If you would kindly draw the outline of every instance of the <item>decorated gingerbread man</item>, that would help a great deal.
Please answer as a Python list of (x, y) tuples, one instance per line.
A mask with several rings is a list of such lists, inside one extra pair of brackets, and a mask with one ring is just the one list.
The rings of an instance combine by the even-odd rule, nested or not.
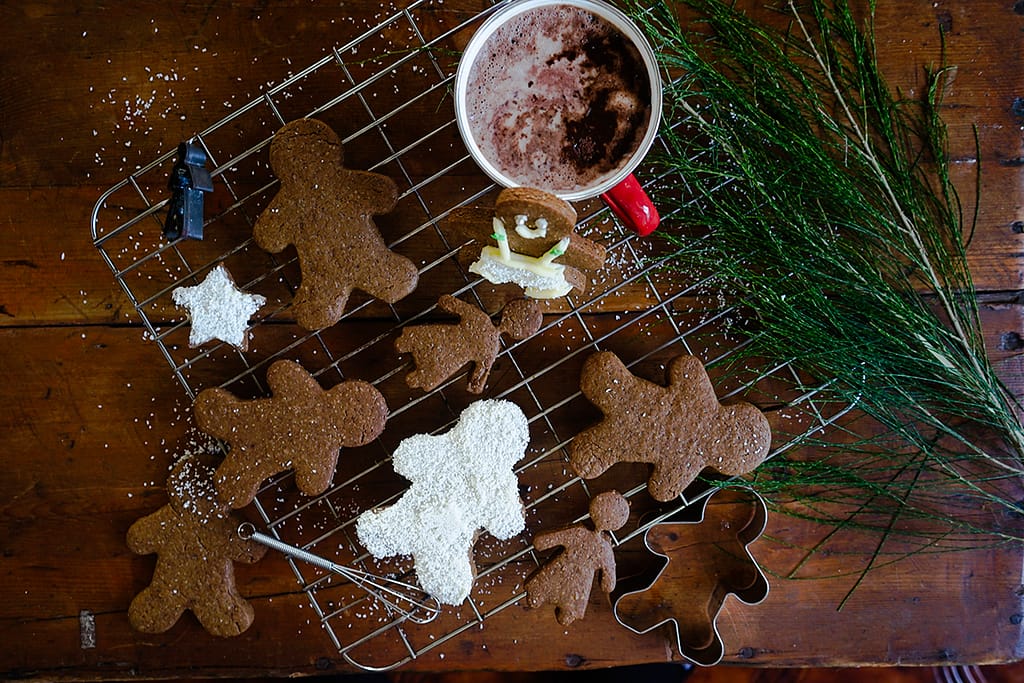
[(340, 448), (364, 445), (380, 435), (387, 417), (387, 407), (383, 396), (370, 384), (360, 381), (345, 381), (325, 391), (311, 375), (295, 362), (280, 360), (271, 365), (266, 376), (272, 397), (241, 401), (226, 390), (218, 388), (203, 390), (196, 398), (194, 412), (197, 424), (201, 430), (228, 443), (231, 448), (214, 476), (218, 494), (235, 509), (245, 506), (254, 498), (261, 482), (276, 474), (293, 469), (298, 490), (310, 495), (320, 494), (329, 486), (334, 474)]
[(371, 217), (392, 211), (397, 201), (397, 189), (393, 181), (383, 175), (344, 168), (342, 143), (334, 131), (324, 123), (311, 119), (303, 119), (288, 124), (277, 132), (270, 146), (270, 163), (281, 184), (279, 192), (254, 225), (254, 239), (261, 248), (273, 253), (281, 252), (288, 244), (294, 244), (298, 253), (302, 280), (292, 305), (298, 324), (309, 330), (319, 330), (339, 322), (352, 289), (359, 289), (388, 303), (394, 303), (415, 290), (419, 272), (410, 260), (389, 250)]
[(186, 609), (192, 611), (207, 631), (216, 636), (233, 636), (245, 631), (253, 622), (253, 608), (236, 590), (233, 562), (254, 563), (263, 556), (266, 547), (238, 538), (236, 530), (242, 520), (229, 511), (228, 507), (217, 499), (211, 478), (212, 470), (192, 458), (182, 458), (173, 468), (167, 482), (168, 503), (154, 513), (140, 519), (131, 526), (127, 535), (127, 545), (136, 554), (157, 554), (158, 558), (151, 583), (134, 598), (129, 608), (129, 619), (134, 628), (145, 633), (161, 633), (171, 628)]
[(543, 551), (560, 546), (564, 549), (540, 568), (525, 584), (530, 606), (537, 607), (545, 603), (554, 603), (557, 622), (566, 626), (584, 616), (596, 574), (601, 589), (609, 594), (616, 586), (616, 568), (612, 544), (608, 532), (618, 530), (626, 523), (629, 513), (629, 504), (619, 492), (611, 491), (596, 495), (591, 502), (589, 510), (594, 529), (581, 524), (538, 534), (533, 541), (536, 550)]
[(396, 341), (394, 346), (399, 353), (412, 353), (416, 369), (407, 375), (407, 384), (411, 387), (431, 391), (468, 364), (473, 365), (468, 384), (468, 392), (478, 394), (483, 391), (489, 374), (500, 349), (500, 338), (503, 333), (516, 340), (522, 340), (535, 333), (542, 323), (542, 313), (537, 302), (524, 299), (512, 300), (502, 310), (499, 323), (496, 327), (484, 311), (451, 295), (443, 295), (438, 301), (438, 308), (460, 317), (458, 324), (432, 324), (406, 327)]
[(616, 599), (614, 609), (618, 620), (633, 631), (645, 633), (666, 624), (672, 623), (681, 655), (703, 665), (713, 665), (721, 659), (725, 648), (714, 624), (728, 594), (732, 594), (747, 605), (761, 602), (768, 594), (768, 582), (747, 547), (763, 533), (767, 518), (764, 501), (751, 491), (723, 488), (707, 499), (700, 522), (664, 522), (653, 525), (645, 534), (645, 545), (663, 560), (662, 566), (652, 578), (637, 577), (636, 590), (628, 590)]
[(726, 476), (750, 472), (768, 456), (772, 431), (766, 417), (753, 405), (743, 402), (726, 405), (720, 404), (701, 362), (693, 356), (681, 355), (672, 360), (668, 369), (668, 386), (664, 387), (634, 376), (612, 352), (598, 352), (586, 360), (581, 377), (580, 391), (605, 415), (601, 422), (576, 436), (569, 446), (570, 464), (584, 479), (597, 477), (617, 462), (640, 462), (654, 465), (647, 487), (655, 500), (668, 501), (677, 497), (706, 467)]
[(356, 530), (359, 540), (373, 556), (380, 558), (398, 555), (412, 555), (417, 576), (423, 589), (442, 603), (460, 605), (470, 593), (475, 573), (472, 551), (479, 530), (485, 529), (501, 541), (520, 533), (525, 525), (523, 506), (519, 497), (518, 480), (511, 467), (525, 454), (529, 438), (528, 423), (521, 409), (513, 403), (501, 400), (481, 400), (473, 403), (463, 410), (457, 423), (449, 432), (437, 435), (417, 434), (403, 440), (393, 454), (392, 464), (396, 472), (412, 482), (410, 487), (393, 505), (369, 510), (358, 517)]
[(523, 287), (526, 295), (535, 298), (545, 299), (563, 296), (572, 290), (585, 291), (588, 277), (584, 271), (600, 268), (606, 260), (605, 247), (574, 233), (577, 215), (571, 204), (547, 192), (530, 188), (508, 188), (499, 193), (494, 207), (467, 207), (454, 210), (446, 224), (459, 240), (474, 240), (473, 250), (476, 257), (469, 269), (495, 284), (513, 282)]

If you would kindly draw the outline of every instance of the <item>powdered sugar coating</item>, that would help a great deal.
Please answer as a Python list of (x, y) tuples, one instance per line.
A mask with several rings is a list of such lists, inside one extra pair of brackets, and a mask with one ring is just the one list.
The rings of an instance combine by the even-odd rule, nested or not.
[(517, 405), (504, 400), (482, 400), (469, 405), (449, 432), (435, 436), (422, 434), (403, 439), (393, 455), (394, 470), (411, 481), (411, 486), (393, 506), (366, 511), (357, 520), (356, 532), (361, 543), (377, 558), (411, 553), (422, 589), (444, 603), (460, 605), (470, 593), (475, 573), (471, 553), (477, 533), (483, 528), (502, 541), (522, 532), (525, 527), (523, 507), (518, 490), (518, 480), (511, 467), (524, 455), (529, 439), (527, 419)]
[(217, 265), (199, 285), (191, 287), (178, 287), (171, 292), (174, 303), (187, 309), (191, 323), (189, 345), (195, 347), (216, 338), (244, 350), (247, 346), (246, 330), (250, 316), (260, 309), (266, 301), (264, 296), (244, 292), (237, 288), (227, 269), (222, 265)]

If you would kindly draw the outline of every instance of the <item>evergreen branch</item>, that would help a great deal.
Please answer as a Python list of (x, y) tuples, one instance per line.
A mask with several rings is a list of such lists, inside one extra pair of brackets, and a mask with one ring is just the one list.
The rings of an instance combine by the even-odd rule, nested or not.
[[(1024, 475), (1024, 431), (1019, 420), (1020, 404), (995, 373), (987, 357), (965, 248), (975, 223), (964, 224), (959, 196), (949, 176), (946, 133), (939, 111), (950, 68), (930, 70), (924, 97), (916, 103), (894, 97), (878, 70), (869, 20), (863, 29), (844, 0), (788, 0), (776, 18), (787, 17), (783, 29), (756, 22), (731, 5), (717, 0), (682, 0), (681, 5), (698, 16), (686, 31), (669, 4), (634, 9), (633, 15), (654, 43), (666, 73), (664, 152), (656, 161), (663, 173), (656, 198), (674, 211), (662, 234), (677, 247), (674, 263), (683, 274), (715, 274), (724, 292), (749, 312), (755, 330), (738, 358), (793, 364), (803, 373), (828, 382), (829, 397), (862, 410), (885, 429), (882, 435), (862, 445), (842, 444), (845, 435), (821, 447), (845, 453), (842, 467), (795, 467), (792, 461), (768, 463), (753, 485), (799, 498), (800, 493), (843, 492), (833, 503), (862, 505), (891, 515), (870, 524), (885, 537), (896, 531), (917, 533), (909, 519), (943, 523), (937, 534), (986, 534), (995, 539), (1024, 539), (1024, 524), (988, 524), (941, 503), (952, 494), (981, 506), (996, 505), (1005, 520), (1019, 520), (1020, 505), (1003, 490)], [(843, 525), (860, 524), (855, 513)]]

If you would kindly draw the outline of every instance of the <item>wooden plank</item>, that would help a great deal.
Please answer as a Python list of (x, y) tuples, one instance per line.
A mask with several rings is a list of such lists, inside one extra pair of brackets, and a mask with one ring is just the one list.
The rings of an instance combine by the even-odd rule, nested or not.
[[(102, 189), (86, 186), (61, 188), (0, 189), (0, 206), (4, 206), (6, 239), (0, 245), (0, 327), (76, 323), (111, 324), (138, 322), (134, 307), (93, 244), (88, 230), (89, 214)], [(995, 205), (983, 213), (969, 252), (970, 264), (979, 291), (1008, 292), (1024, 287), (1024, 246), (1010, 217), (1020, 214), (1012, 205), (995, 199), (1014, 179), (1017, 170), (1001, 168), (986, 175), (984, 193)], [(109, 250), (117, 268), (127, 267), (129, 258), (136, 259), (157, 248), (160, 225), (149, 219)], [(188, 274), (179, 267), (155, 262), (136, 276), (125, 279), (140, 300)], [(409, 311), (422, 310), (438, 292), (455, 290), (466, 282), (452, 271), (441, 280), (428, 279), (405, 305)], [(600, 307), (606, 310), (629, 310), (649, 305), (647, 288), (642, 283), (622, 291)], [(615, 281), (619, 274), (634, 272), (639, 264), (633, 256), (616, 254), (613, 264), (593, 276), (595, 290)], [(442, 252), (437, 242), (415, 241), (396, 248), (419, 264), (430, 263)], [(243, 271), (255, 278), (271, 269), (266, 256), (251, 248)], [(181, 318), (165, 294), (157, 311), (148, 311), (158, 322)], [(231, 245), (212, 243), (197, 264), (204, 264), (226, 252)], [(410, 205), (405, 224), (399, 220), (392, 228), (399, 230), (423, 220)], [(656, 237), (642, 243), (648, 255), (663, 247)], [(290, 303), (290, 293), (282, 290), (274, 303), (279, 307)], [(611, 244), (622, 234), (610, 228), (604, 241)], [(244, 233), (235, 232), (235, 239), (245, 239)], [(1002, 293), (1001, 298), (1009, 300), (1013, 295)]]
[[(259, 565), (238, 568), (239, 586), (256, 602), (257, 626), (229, 644), (206, 635), (188, 614), (167, 634), (147, 637), (132, 633), (125, 618), (128, 601), (147, 583), (153, 559), (133, 556), (123, 543), (130, 522), (164, 503), (161, 484), (173, 456), (200, 443), (189, 427), (189, 401), (152, 344), (142, 340), (137, 329), (102, 327), (7, 329), (0, 331), (0, 402), (9, 408), (0, 418), (10, 469), (0, 481), (0, 543), (5, 560), (0, 585), (0, 636), (7, 645), (0, 659), (2, 677), (103, 678), (132, 672), (147, 677), (172, 677), (188, 671), (229, 676), (311, 673), (348, 669), (319, 627), (285, 562), (273, 555)], [(1008, 661), (1018, 656), (1019, 572), (1024, 552), (1017, 546), (942, 555), (922, 555), (875, 571), (840, 612), (835, 610), (863, 565), (872, 538), (845, 540), (845, 551), (821, 554), (802, 567), (798, 578), (783, 580), (823, 531), (782, 516), (771, 519), (769, 537), (756, 543), (754, 553), (772, 575), (772, 593), (766, 603), (751, 607), (728, 601), (720, 622), (729, 650), (727, 660), (773, 666), (893, 662)], [(585, 619), (566, 629), (558, 625), (548, 611), (509, 607), (408, 665), (410, 670), (586, 668), (667, 659), (671, 656), (663, 633), (636, 637), (615, 624), (608, 603), (595, 596)], [(623, 574), (650, 560), (634, 541), (618, 552)], [(84, 611), (96, 619), (96, 648), (80, 647), (79, 616)], [(579, 501), (570, 495), (543, 514), (546, 522), (578, 514)], [(995, 308), (993, 330), (1020, 320), (1020, 309)], [(230, 365), (213, 364), (196, 383), (218, 381), (231, 372)]]
[[(257, 606), (254, 629), (228, 643), (211, 638), (187, 615), (170, 633), (147, 638), (130, 631), (126, 604), (147, 583), (153, 559), (132, 556), (123, 543), (130, 522), (163, 504), (161, 484), (173, 455), (199, 446), (188, 420), (188, 399), (163, 357), (137, 326), (132, 306), (89, 240), (89, 215), (100, 192), (149, 162), (384, 19), (398, 8), (365, 2), (333, 7), (298, 2), (177, 5), (147, 1), (116, 9), (80, 3), (0, 4), (0, 21), (11, 29), (0, 44), (0, 66), (7, 95), (0, 104), (0, 211), (5, 239), (0, 244), (0, 398), (7, 469), (0, 481), (0, 643), (0, 678), (62, 679), (314, 674), (350, 670), (322, 632), (286, 563), (274, 556), (253, 567), (238, 567), (239, 583)], [(838, 552), (817, 555), (799, 573), (832, 579), (774, 578), (770, 599), (756, 608), (728, 603), (721, 622), (731, 664), (788, 665), (1010, 661), (1019, 657), (1021, 548), (1014, 546), (947, 555), (923, 555), (874, 571), (841, 611), (836, 611), (871, 549), (870, 539), (850, 538)], [(979, 223), (969, 254), (977, 286), (986, 293), (982, 316), (990, 356), (1014, 394), (1024, 395), (1021, 290), (1024, 286), (1020, 122), (1021, 73), (1015, 59), (1024, 40), (1014, 3), (907, 0), (880, 4), (876, 21), (882, 65), (891, 82), (913, 96), (923, 84), (923, 65), (955, 64), (946, 106), (956, 182), (971, 214), (976, 170), (982, 169)], [(590, 668), (672, 658), (665, 635), (633, 636), (615, 624), (608, 604), (595, 597), (585, 620), (565, 630), (546, 612), (513, 605), (409, 664), (409, 670)], [(778, 578), (790, 572), (824, 531), (778, 516), (754, 552)], [(421, 90), (435, 63), (419, 55), (367, 92), (370, 109), (386, 112)], [(387, 134), (401, 146), (450, 119), (450, 99), (443, 89), (408, 108), (390, 124)], [(410, 35), (403, 17), (345, 60), (357, 84), (382, 66), (370, 57), (405, 48)], [(225, 127), (209, 141), (217, 157), (232, 156), (270, 135), (277, 123), (269, 113)], [(413, 13), (418, 27), (429, 39), (467, 19), (484, 4), (479, 0), (436, 0)], [(343, 71), (309, 80), (274, 101), (288, 118), (347, 89)], [(481, 186), (481, 175), (463, 164), (414, 198), (435, 211)], [(395, 165), (381, 169), (406, 184), (461, 154), (457, 147), (430, 142), (407, 157), (406, 179)], [(296, 339), (285, 312), (258, 330), (250, 362), (262, 362), (287, 339)], [(184, 372), (196, 387), (220, 383), (244, 366), (230, 353)], [(375, 338), (382, 323), (354, 321), (324, 334), (334, 352)], [(234, 199), (222, 191), (209, 199), (234, 245), (255, 214), (231, 210)], [(343, 363), (343, 372), (377, 379), (400, 364), (383, 341), (374, 361)], [(404, 313), (417, 311), (459, 282), (453, 270), (438, 270)], [(350, 166), (368, 166), (388, 153), (381, 139), (365, 133), (349, 151)], [(154, 293), (181, 276), (180, 264), (166, 263), (140, 275), (132, 287)], [(412, 199), (382, 227), (392, 239), (425, 219)], [(465, 399), (454, 392), (440, 414), (414, 414), (381, 449), (387, 451), (401, 435), (451, 412)], [(153, 241), (140, 227), (112, 252), (121, 267)], [(649, 305), (647, 288), (639, 286), (593, 310), (629, 310)], [(450, 74), (468, 30), (444, 39), (436, 64)], [(367, 124), (368, 115), (345, 106), (328, 114), (349, 135)], [(534, 525), (582, 513), (579, 499), (558, 499)], [(558, 333), (581, 335), (567, 323), (528, 363), (547, 364), (561, 352)], [(297, 346), (294, 356), (322, 368), (323, 349), (317, 340)], [(180, 328), (168, 340), (177, 363), (192, 359)], [(413, 241), (400, 246), (420, 262), (437, 255), (436, 247)], [(149, 312), (162, 325), (177, 317), (162, 296)], [(214, 235), (194, 256), (213, 258), (229, 243)], [(257, 161), (231, 172), (252, 182), (267, 178)], [(633, 545), (620, 552), (624, 568), (641, 565), (646, 555)], [(266, 258), (253, 250), (239, 262), (255, 278)], [(118, 213), (127, 218), (144, 208), (137, 194)], [(572, 383), (576, 366), (570, 363), (551, 383)], [(498, 384), (516, 376), (508, 362), (494, 373)], [(164, 191), (160, 177), (144, 188), (158, 202)], [(593, 415), (574, 412), (564, 425), (578, 427)], [(614, 348), (629, 349), (629, 334), (610, 339)], [(598, 277), (597, 292), (615, 280), (615, 272)], [(95, 648), (81, 626), (94, 619)], [(665, 334), (665, 324), (644, 328), (645, 334)], [(274, 303), (287, 304), (287, 286)]]

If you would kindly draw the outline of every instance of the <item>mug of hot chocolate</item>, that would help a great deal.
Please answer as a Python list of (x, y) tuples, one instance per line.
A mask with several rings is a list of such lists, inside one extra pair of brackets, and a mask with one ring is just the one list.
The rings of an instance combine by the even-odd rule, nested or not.
[(472, 157), (487, 175), (504, 187), (533, 187), (570, 201), (600, 196), (626, 225), (644, 236), (658, 226), (658, 213), (632, 174), (655, 140), (661, 113), (662, 87), (654, 52), (637, 27), (619, 10), (598, 0), (519, 0), (497, 11), (482, 24), (466, 47), (456, 73), (455, 104), (457, 127)]

